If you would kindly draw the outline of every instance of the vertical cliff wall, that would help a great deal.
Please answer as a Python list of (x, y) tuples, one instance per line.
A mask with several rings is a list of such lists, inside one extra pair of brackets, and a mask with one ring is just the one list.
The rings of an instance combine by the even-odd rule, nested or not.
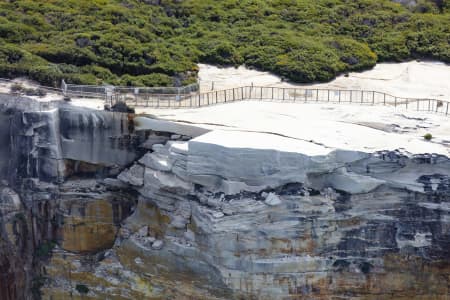
[(143, 137), (135, 134), (132, 121), (128, 114), (88, 110), (63, 104), (53, 109), (41, 110), (40, 105), (30, 99), (5, 95), (0, 95), (0, 196), (0, 268), (2, 275), (0, 282), (0, 300), (39, 298), (40, 290), (46, 279), (44, 266), (54, 248), (59, 246), (69, 251), (82, 253), (97, 252), (112, 247), (121, 221), (132, 212), (136, 200), (132, 193), (122, 192), (110, 193), (98, 185), (96, 180), (111, 176), (115, 176), (125, 167), (141, 155), (140, 142)]
[(267, 133), (208, 130), (154, 119), (136, 118), (132, 115), (77, 108), (64, 104), (57, 108), (43, 111), (31, 100), (1, 96), (0, 111), (0, 226), (0, 299), (293, 299), (447, 299), (450, 292), (450, 160), (441, 154), (412, 154), (402, 151), (382, 151), (373, 153), (337, 150), (313, 142), (291, 139)]

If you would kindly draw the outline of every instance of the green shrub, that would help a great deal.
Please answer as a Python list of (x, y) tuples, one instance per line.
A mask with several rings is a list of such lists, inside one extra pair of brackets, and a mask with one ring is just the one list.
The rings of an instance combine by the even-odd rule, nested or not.
[(75, 288), (80, 294), (87, 294), (89, 293), (89, 289), (86, 285), (82, 284), (77, 284)]
[(66, 0), (42, 1), (17, 0), (0, 2), (0, 77), (27, 76), (44, 84), (58, 86), (63, 78), (69, 82), (87, 84), (164, 85), (180, 84), (195, 81), (198, 62), (233, 66), (242, 64), (272, 72), (296, 82), (326, 81), (341, 73), (369, 68), (379, 61), (401, 61), (414, 58), (430, 58), (450, 62), (450, 1), (434, 0), (420, 0), (416, 6), (408, 8), (390, 0), (368, 1), (327, 0), (267, 1), (262, 0), (244, 1), (187, 0), (183, 1), (159, 1), (157, 5), (149, 5), (148, 1), (132, 0), (123, 1), (109, 0), (94, 1), (82, 0)]
[(428, 141), (432, 140), (433, 137), (432, 134), (428, 133), (424, 135), (424, 139)]
[(36, 250), (36, 256), (40, 258), (45, 258), (49, 257), (53, 249), (56, 245), (57, 244), (51, 241), (43, 241)]
[(18, 83), (13, 83), (15, 84), (11, 85), (10, 90), (12, 93), (23, 93), (28, 96), (36, 96), (43, 97), (47, 95), (46, 91), (40, 88), (27, 88), (22, 85)]

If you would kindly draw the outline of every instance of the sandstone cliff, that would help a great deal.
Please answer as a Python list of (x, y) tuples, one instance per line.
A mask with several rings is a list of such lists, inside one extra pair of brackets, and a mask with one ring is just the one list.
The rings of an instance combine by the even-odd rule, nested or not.
[(448, 299), (450, 279), (450, 160), (446, 156), (434, 154), (414, 154), (403, 151), (378, 151), (374, 153), (330, 148), (322, 145), (265, 133), (209, 130), (153, 119), (136, 119), (131, 115), (74, 108), (68, 105), (42, 111), (30, 100), (5, 98), (1, 110), (1, 148), (0, 173), (3, 180), (0, 197), (0, 262), (0, 299), (137, 299)]

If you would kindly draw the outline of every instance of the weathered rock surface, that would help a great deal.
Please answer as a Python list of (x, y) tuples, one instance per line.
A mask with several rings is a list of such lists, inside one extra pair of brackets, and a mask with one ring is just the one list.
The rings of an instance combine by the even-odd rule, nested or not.
[[(142, 137), (133, 133), (132, 121), (127, 115), (73, 108), (62, 103), (53, 105), (38, 102), (25, 98), (0, 95), (0, 192), (0, 268), (1, 272), (0, 289), (0, 299), (30, 299), (39, 297), (41, 287), (47, 279), (42, 266), (51, 254), (54, 246), (59, 246), (68, 251), (79, 252), (96, 252), (107, 249), (113, 246), (121, 221), (129, 215), (135, 205), (135, 197), (126, 192), (116, 191), (110, 193), (94, 179), (118, 174), (123, 167), (142, 155), (138, 146)], [(112, 152), (102, 154), (106, 143)]]
[(266, 133), (207, 131), (168, 122), (148, 121), (136, 125), (132, 115), (74, 109), (67, 106), (42, 111), (32, 102), (5, 101), (0, 110), (0, 139), (6, 146), (0, 149), (0, 299), (29, 299), (40, 294), (43, 299), (388, 299), (447, 299), (450, 291), (450, 161), (446, 156), (431, 154), (412, 155), (399, 150), (368, 153), (330, 149), (323, 145)]
[[(283, 145), (289, 152), (280, 151), (280, 144), (269, 142), (266, 148), (249, 147), (255, 134), (244, 133), (220, 134), (213, 132), (184, 143), (169, 143), (164, 147), (156, 147), (155, 152), (147, 154), (140, 162), (145, 167), (144, 186), (138, 189), (142, 196), (135, 214), (125, 224), (132, 230), (146, 223), (151, 233), (165, 240), (163, 252), (148, 255), (157, 260), (165, 271), (175, 268), (171, 261), (183, 256), (183, 268), (177, 272), (188, 274), (201, 272), (201, 262), (213, 268), (208, 271), (213, 278), (202, 284), (206, 290), (209, 283), (218, 286), (227, 296), (266, 299), (285, 299), (290, 297), (303, 299), (358, 298), (378, 299), (425, 298), (445, 299), (449, 292), (448, 287), (450, 266), (449, 195), (450, 159), (437, 155), (410, 155), (398, 151), (369, 154), (347, 151), (334, 151), (312, 145), (302, 148), (303, 142)], [(118, 252), (129, 247), (130, 240), (125, 240), (117, 247)], [(148, 259), (139, 259), (140, 266), (152, 267)], [(144, 216), (144, 211), (154, 209), (158, 212)], [(152, 162), (157, 157), (158, 165)], [(421, 272), (412, 271), (421, 267)]]

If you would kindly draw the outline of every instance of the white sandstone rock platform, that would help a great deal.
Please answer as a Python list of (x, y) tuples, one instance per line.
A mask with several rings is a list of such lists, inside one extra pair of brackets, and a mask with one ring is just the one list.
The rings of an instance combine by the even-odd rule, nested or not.
[[(442, 115), (411, 111), (390, 107), (326, 104), (279, 103), (249, 101), (194, 109), (152, 110), (146, 109), (145, 112), (163, 120), (192, 125), (215, 131), (199, 137), (201, 141), (219, 145), (226, 144), (230, 147), (257, 148), (306, 153), (310, 155), (322, 155), (335, 149), (339, 149), (372, 153), (377, 151), (401, 149), (412, 154), (435, 153), (450, 156), (450, 118)], [(427, 141), (422, 137), (429, 132), (433, 137), (432, 141)]]
[[(149, 113), (160, 119), (193, 125), (212, 130), (221, 129), (221, 134), (208, 134), (208, 143), (239, 142), (243, 135), (226, 135), (226, 131), (255, 132), (245, 136), (246, 147), (266, 148), (290, 152), (295, 147), (301, 148), (303, 153), (312, 151), (320, 154), (326, 149), (341, 149), (366, 152), (370, 153), (381, 150), (392, 150), (399, 149), (413, 154), (422, 153), (436, 153), (450, 156), (450, 117), (392, 107), (331, 104), (270, 103), (252, 101), (192, 109), (175, 109), (169, 110), (147, 109), (137, 109), (137, 113)], [(200, 84), (203, 91), (232, 88), (242, 85), (323, 88), (361, 90), (371, 90), (388, 93), (400, 97), (440, 99), (446, 101), (450, 101), (450, 88), (447, 81), (450, 76), (450, 66), (439, 62), (427, 61), (412, 61), (401, 63), (378, 63), (373, 69), (361, 72), (355, 72), (340, 76), (328, 83), (301, 85), (291, 84), (270, 73), (247, 69), (243, 66), (236, 68), (222, 68), (201, 64), (199, 74)], [(428, 132), (434, 137), (431, 142), (425, 141), (423, 137)]]

